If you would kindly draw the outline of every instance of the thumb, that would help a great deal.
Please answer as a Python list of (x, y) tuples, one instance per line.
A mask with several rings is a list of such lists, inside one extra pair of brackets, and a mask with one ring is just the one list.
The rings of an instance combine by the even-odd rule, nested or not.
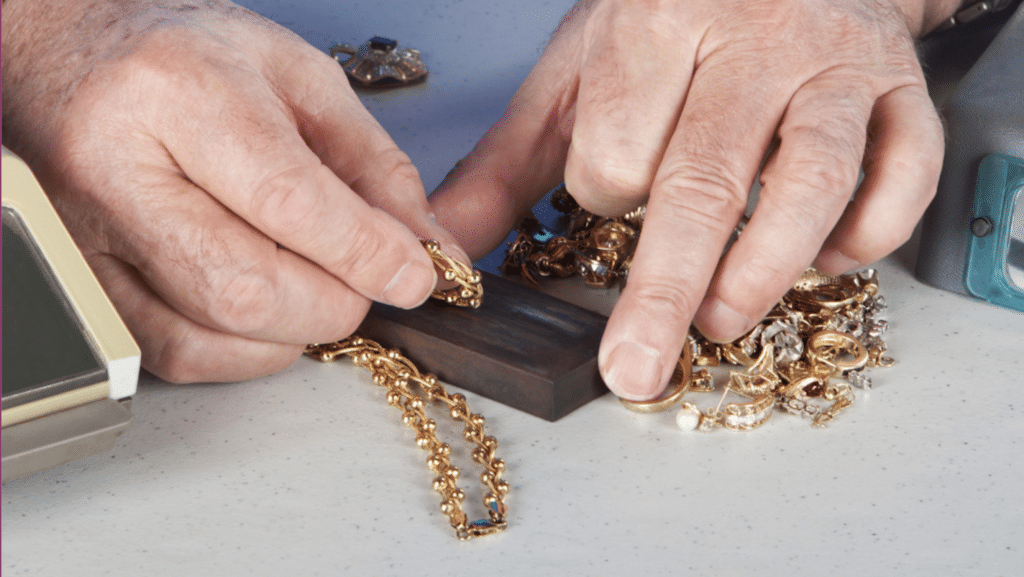
[(571, 35), (559, 29), (537, 64), (517, 91), (502, 116), (464, 159), (460, 160), (430, 197), (430, 203), (438, 221), (446, 228), (474, 259), (484, 256), (502, 242), (521, 217), (548, 191), (563, 181), (565, 162), (571, 136), (578, 82), (579, 48), (566, 38)]

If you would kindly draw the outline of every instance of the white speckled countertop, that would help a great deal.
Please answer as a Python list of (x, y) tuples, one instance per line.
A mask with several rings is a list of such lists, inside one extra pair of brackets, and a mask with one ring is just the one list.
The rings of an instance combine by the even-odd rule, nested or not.
[[(457, 542), (439, 511), (422, 452), (365, 373), (347, 363), (324, 365), (305, 359), (273, 377), (238, 384), (173, 386), (144, 375), (132, 407), (137, 419), (112, 451), (3, 485), (2, 575), (447, 575), (459, 573), (490, 575), (865, 575), (1024, 575), (1024, 417), (1024, 316), (921, 285), (909, 272), (913, 249), (908, 247), (878, 264), (891, 326), (887, 340), (898, 365), (873, 372), (875, 385), (825, 430), (781, 413), (755, 432), (682, 433), (669, 413), (643, 416), (626, 411), (608, 395), (553, 424), (469, 394), (471, 407), (487, 416), (489, 432), (499, 437), (511, 484), (511, 527), (505, 534), (472, 542)], [(570, 2), (515, 0), (501, 3), (401, 1), (375, 15), (377, 3), (355, 2), (352, 17), (326, 2), (245, 2), (324, 49), (337, 41), (359, 42), (377, 33), (421, 49), (433, 72), (427, 84), (399, 92), (363, 94), (366, 104), (419, 166), (429, 190), (498, 116)], [(463, 466), (468, 507), (477, 507), (476, 468)]]

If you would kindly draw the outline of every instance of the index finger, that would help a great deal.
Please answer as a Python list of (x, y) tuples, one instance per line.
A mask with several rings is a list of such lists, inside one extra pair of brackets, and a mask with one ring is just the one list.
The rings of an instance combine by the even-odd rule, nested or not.
[(785, 104), (784, 90), (769, 86), (763, 79), (772, 77), (753, 70), (738, 74), (735, 66), (709, 66), (697, 69), (679, 121), (654, 180), (642, 232), (626, 286), (609, 319), (600, 347), (599, 364), (605, 382), (616, 395), (631, 400), (645, 400), (658, 394), (667, 383), (687, 335), (689, 326), (719, 261), (720, 254), (746, 206), (749, 189)]
[[(187, 93), (192, 103), (177, 101), (161, 103), (174, 117), (175, 132), (158, 129), (169, 151), (186, 176), (251, 225), (283, 246), (320, 265), (367, 298), (403, 307), (416, 306), (429, 296), (437, 278), (433, 266), (415, 235), (388, 213), (369, 206), (307, 147), (287, 109), (256, 69), (236, 56), (218, 54), (210, 57), (230, 60), (218, 67), (185, 67), (176, 72), (185, 77), (181, 84), (204, 87), (206, 98), (196, 101), (195, 95)], [(351, 112), (352, 147), (364, 146), (363, 137), (374, 123), (358, 112), (363, 108), (355, 97), (339, 92), (338, 98), (351, 98), (344, 109)], [(171, 89), (165, 97), (186, 97), (185, 92)]]

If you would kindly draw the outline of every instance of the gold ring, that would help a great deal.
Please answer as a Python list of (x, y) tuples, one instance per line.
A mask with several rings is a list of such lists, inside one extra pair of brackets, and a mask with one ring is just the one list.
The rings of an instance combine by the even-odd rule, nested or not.
[(767, 393), (748, 403), (729, 403), (724, 410), (724, 417), (722, 423), (725, 427), (734, 430), (749, 430), (757, 427), (764, 423), (772, 414), (775, 402), (775, 396), (771, 393)]
[(691, 383), (692, 370), (693, 342), (691, 337), (687, 337), (682, 356), (677, 362), (677, 367), (673, 374), (670, 384), (673, 388), (666, 395), (650, 401), (633, 401), (621, 398), (618, 400), (628, 409), (636, 412), (647, 413), (653, 413), (665, 411), (681, 400), (688, 390)]
[(777, 394), (781, 397), (787, 399), (803, 397), (819, 397), (823, 395), (826, 388), (827, 377), (812, 375), (807, 375), (794, 380), (789, 384), (777, 391)]
[(730, 363), (747, 367), (751, 367), (756, 363), (756, 359), (747, 354), (741, 347), (731, 343), (721, 345), (722, 356)]
[[(808, 355), (812, 361), (824, 363), (834, 367), (843, 373), (865, 367), (869, 359), (869, 353), (859, 340), (848, 334), (837, 331), (827, 330), (817, 332), (808, 339)], [(842, 350), (853, 356), (853, 360), (842, 360), (840, 354)], [(825, 349), (832, 349), (837, 352), (829, 354)]]

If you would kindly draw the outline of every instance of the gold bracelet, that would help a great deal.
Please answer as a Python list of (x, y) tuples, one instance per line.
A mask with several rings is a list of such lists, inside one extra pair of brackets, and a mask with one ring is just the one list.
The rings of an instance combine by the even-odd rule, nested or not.
[[(463, 540), (504, 531), (507, 526), (507, 507), (504, 502), (509, 492), (509, 484), (502, 479), (506, 464), (495, 455), (499, 441), (484, 433), (485, 420), (482, 415), (471, 413), (463, 394), (449, 394), (434, 375), (420, 373), (414, 364), (396, 350), (388, 350), (377, 342), (355, 336), (333, 343), (308, 345), (305, 354), (323, 362), (330, 362), (343, 355), (350, 357), (355, 364), (371, 371), (374, 384), (385, 387), (387, 403), (403, 410), (402, 423), (417, 431), (416, 445), (430, 453), (426, 464), (436, 475), (432, 486), (441, 496), (441, 511), (447, 516), (458, 537)], [(483, 498), (488, 517), (471, 523), (461, 506), (466, 494), (456, 485), (461, 471), (450, 462), (451, 447), (436, 436), (436, 422), (425, 414), (427, 400), (445, 405), (450, 418), (464, 424), (463, 439), (475, 446), (471, 454), (473, 460), (485, 469), (479, 478), (486, 491)], [(456, 306), (479, 307), (483, 294), (480, 275), (465, 265), (443, 254), (435, 241), (423, 241), (424, 246), (447, 280), (456, 282), (460, 287), (446, 291), (435, 291), (433, 296)]]

